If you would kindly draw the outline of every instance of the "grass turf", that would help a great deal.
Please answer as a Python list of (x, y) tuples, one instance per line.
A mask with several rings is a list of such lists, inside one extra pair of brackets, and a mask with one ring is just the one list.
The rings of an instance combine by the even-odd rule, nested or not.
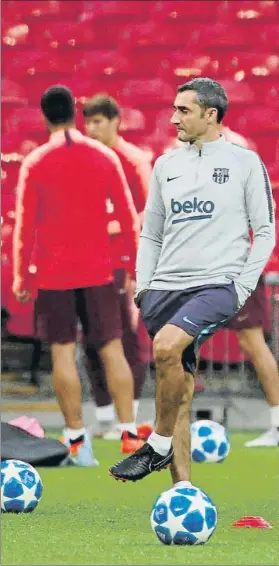
[[(212, 497), (217, 507), (219, 518), (216, 530), (209, 542), (205, 546), (187, 547), (163, 546), (151, 530), (149, 518), (153, 503), (159, 494), (170, 486), (169, 472), (154, 473), (142, 481), (130, 484), (117, 482), (108, 476), (107, 468), (120, 457), (118, 442), (98, 440), (94, 444), (100, 467), (93, 469), (71, 468), (39, 469), (44, 485), (43, 498), (34, 513), (25, 515), (2, 515), (2, 564), (25, 565), (87, 564), (112, 565), (118, 564), (165, 565), (183, 564), (202, 565), (218, 564), (225, 565), (278, 564), (279, 548), (278, 542), (279, 520), (278, 506), (279, 500), (278, 449), (246, 449), (242, 446), (248, 435), (233, 434), (232, 439), (232, 452), (223, 464), (193, 464), (192, 483), (200, 487)], [(245, 515), (261, 515), (273, 525), (273, 529), (258, 529), (232, 528), (233, 522)]]

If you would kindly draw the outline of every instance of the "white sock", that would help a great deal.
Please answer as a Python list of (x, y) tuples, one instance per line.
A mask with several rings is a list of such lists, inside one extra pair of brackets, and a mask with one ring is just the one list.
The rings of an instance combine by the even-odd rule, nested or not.
[(139, 407), (139, 405), (140, 401), (136, 399), (133, 402), (134, 418), (136, 420)]
[(99, 407), (97, 405), (96, 410), (96, 417), (99, 422), (112, 422), (115, 420), (115, 416), (113, 404), (108, 405)]
[(128, 423), (117, 423), (117, 427), (120, 432), (127, 431), (135, 435), (137, 435), (137, 431), (136, 427), (135, 422), (132, 422)]
[(147, 441), (153, 448), (156, 452), (163, 456), (167, 455), (171, 447), (172, 439), (174, 437), (166, 437), (158, 434), (154, 432), (152, 432)]
[(66, 428), (65, 431), (66, 434), (68, 439), (72, 441), (74, 441), (80, 437), (85, 435), (86, 430), (85, 427), (81, 427), (83, 428), (77, 429)]
[(279, 405), (271, 407), (270, 408), (271, 422), (271, 426), (272, 428), (276, 428), (279, 427)]
[(192, 485), (192, 483), (190, 481), (182, 480), (180, 481), (179, 481), (175, 483), (174, 483), (173, 487), (176, 488), (191, 487)]

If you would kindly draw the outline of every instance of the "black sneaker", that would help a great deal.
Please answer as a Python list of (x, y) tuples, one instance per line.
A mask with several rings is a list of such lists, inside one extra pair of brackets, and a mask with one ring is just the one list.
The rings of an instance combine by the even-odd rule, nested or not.
[(109, 469), (109, 472), (115, 479), (125, 481), (136, 481), (145, 477), (154, 471), (159, 471), (166, 468), (171, 462), (173, 454), (173, 448), (171, 447), (167, 455), (163, 456), (157, 453), (150, 444), (146, 442), (142, 447), (128, 457), (120, 461)]

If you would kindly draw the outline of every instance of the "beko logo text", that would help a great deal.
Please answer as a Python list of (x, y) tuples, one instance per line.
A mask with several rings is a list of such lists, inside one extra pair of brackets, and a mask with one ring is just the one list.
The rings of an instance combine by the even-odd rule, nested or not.
[[(174, 219), (172, 222), (173, 224), (187, 221), (196, 220), (207, 219), (212, 217), (212, 213), (215, 209), (215, 205), (213, 201), (208, 200), (208, 201), (199, 200), (197, 196), (191, 201), (187, 201), (181, 202), (171, 198), (171, 209), (173, 214), (178, 214), (182, 212), (186, 214), (194, 214), (196, 215), (187, 216), (180, 218)], [(195, 213), (199, 213), (198, 215)]]

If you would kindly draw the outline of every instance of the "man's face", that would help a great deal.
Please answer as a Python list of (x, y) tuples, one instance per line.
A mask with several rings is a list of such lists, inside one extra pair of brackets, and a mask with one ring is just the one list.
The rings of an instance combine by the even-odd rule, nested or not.
[(210, 124), (217, 120), (213, 117), (212, 112), (216, 113), (216, 111), (212, 109), (203, 109), (195, 102), (196, 96), (196, 92), (192, 91), (183, 91), (185, 92), (178, 93), (174, 102), (174, 113), (171, 119), (171, 123), (176, 126), (178, 139), (183, 142), (194, 142), (206, 133), (209, 125)]
[(118, 123), (118, 119), (114, 118), (111, 120), (100, 113), (87, 117), (85, 117), (85, 126), (86, 132), (89, 137), (97, 140), (106, 145), (110, 145), (112, 138), (117, 130)]

